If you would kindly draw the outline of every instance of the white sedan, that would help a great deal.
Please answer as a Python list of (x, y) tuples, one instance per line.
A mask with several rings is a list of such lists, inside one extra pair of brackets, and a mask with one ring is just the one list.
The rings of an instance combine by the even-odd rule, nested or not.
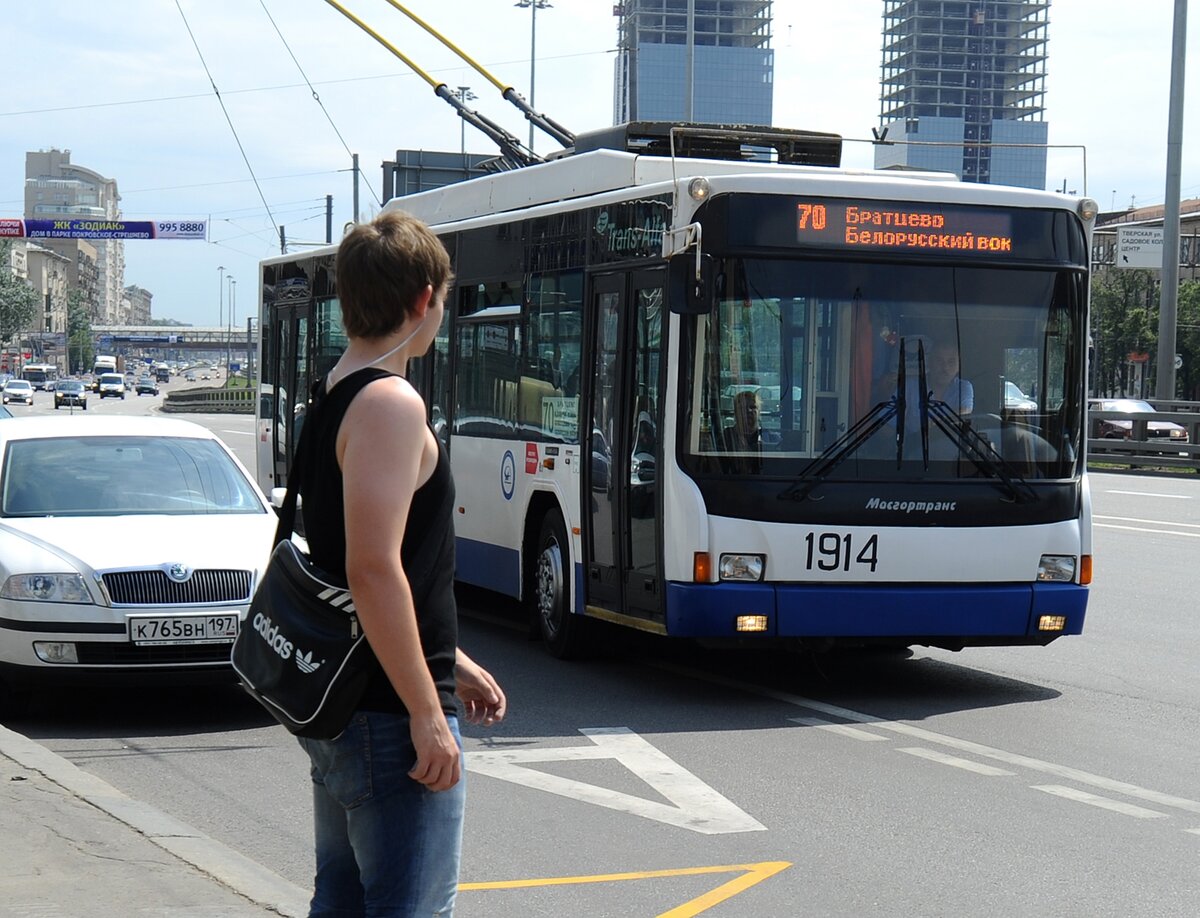
[(129, 672), (139, 684), (158, 674), (176, 681), (208, 675), (234, 680), (228, 656), (270, 552), (277, 518), (248, 473), (224, 444), (205, 428), (186, 421), (145, 417), (49, 417), (27, 417), (0, 427), (0, 677), (5, 684), (0, 697), (17, 698), (36, 681), (107, 681)]

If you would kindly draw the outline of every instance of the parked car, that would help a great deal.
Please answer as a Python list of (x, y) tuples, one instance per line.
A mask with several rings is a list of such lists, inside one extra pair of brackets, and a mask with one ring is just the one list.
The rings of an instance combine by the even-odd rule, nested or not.
[(205, 427), (175, 419), (115, 416), (67, 418), (61, 416), (29, 417), (0, 428), (0, 453), (5, 459), (0, 476), (0, 677), (5, 684), (2, 702), (42, 681), (106, 682), (127, 675), (141, 685), (152, 679), (235, 679), (229, 663), (230, 645), (243, 624), (253, 589), (267, 563), (276, 518), (261, 491), (227, 447)]
[[(1125, 398), (1117, 399), (1092, 399), (1088, 401), (1088, 409), (1112, 412), (1138, 413), (1143, 412), (1155, 412), (1155, 408), (1144, 400)], [(1097, 438), (1116, 439), (1132, 439), (1133, 420), (1103, 418), (1094, 420), (1091, 425), (1092, 436)], [(1187, 428), (1174, 422), (1149, 420), (1146, 426), (1146, 439), (1167, 439), (1182, 443), (1189, 441)]]
[(1018, 385), (1010, 380), (1006, 380), (1004, 386), (1004, 408), (1009, 411), (1032, 412), (1038, 411), (1038, 403), (1020, 389)]
[(54, 406), (57, 410), (64, 405), (81, 407), (83, 411), (87, 409), (87, 390), (81, 381), (75, 380), (59, 380), (56, 384), (54, 392)]
[(0, 392), (0, 401), (6, 405), (11, 402), (18, 401), (29, 405), (33, 405), (33, 387), (29, 381), (18, 379), (10, 379), (4, 383), (3, 388)]
[(159, 388), (156, 381), (149, 376), (143, 376), (138, 379), (135, 389), (138, 396), (145, 394), (152, 395), (159, 395)]
[(99, 397), (102, 399), (110, 396), (124, 399), (125, 395), (124, 379), (122, 375), (115, 373), (104, 373), (99, 376), (97, 389)]

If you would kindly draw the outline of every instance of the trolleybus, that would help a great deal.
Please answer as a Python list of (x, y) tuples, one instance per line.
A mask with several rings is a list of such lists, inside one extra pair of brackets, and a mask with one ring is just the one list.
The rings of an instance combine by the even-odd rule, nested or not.
[[(634, 124), (584, 135), (559, 159), (390, 201), (431, 224), (452, 256), (455, 278), (436, 345), (409, 369), (451, 458), (455, 478), (458, 579), (525, 600), (551, 652), (568, 657), (586, 648), (592, 618), (661, 634), (716, 641), (910, 646), (1039, 645), (1082, 630), (1091, 575), (1090, 509), (1084, 443), (1089, 241), (1096, 203), (1059, 194), (958, 182), (950, 175), (840, 169), (840, 139), (832, 135)], [(311, 383), (330, 369), (343, 347), (332, 248), (262, 262), (259, 479), (266, 489), (284, 486)]]

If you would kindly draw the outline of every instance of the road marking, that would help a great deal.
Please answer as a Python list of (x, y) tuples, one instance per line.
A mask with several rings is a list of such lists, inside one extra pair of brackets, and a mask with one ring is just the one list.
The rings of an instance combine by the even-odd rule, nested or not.
[(1200, 828), (1191, 828), (1189, 829), (1183, 830), (1188, 833), (1193, 834), (1200, 835)]
[(1140, 496), (1157, 497), (1175, 499), (1192, 499), (1192, 497), (1187, 495), (1168, 494), (1162, 493), (1110, 489), (1105, 492), (1107, 493)]
[(843, 724), (834, 723), (820, 718), (804, 717), (787, 718), (793, 722), (803, 725), (815, 727), (860, 741), (888, 741), (888, 738)]
[(1073, 788), (1057, 785), (1035, 785), (1031, 788), (1061, 797), (1137, 818), (1167, 818), (1166, 814), (1096, 795)]
[(1144, 523), (1154, 525), (1173, 526), (1200, 529), (1200, 524), (1135, 518), (1129, 518), (1113, 516), (1093, 516), (1094, 520), (1098, 519), (1105, 520), (1114, 520), (1124, 522)]
[(990, 758), (1011, 766), (1047, 773), (1062, 779), (1200, 815), (1200, 802), (1167, 794), (1066, 766), (937, 733), (905, 723), (897, 722), (797, 695), (663, 663), (657, 669), (682, 675), (711, 684), (721, 685), (841, 719), (904, 735), (928, 743), (945, 746), (983, 758)]
[(221, 433), (234, 434), (250, 436), (255, 436), (255, 431), (238, 430), (232, 430), (224, 429), (219, 431)]
[(666, 878), (738, 872), (742, 875), (699, 897), (661, 914), (656, 918), (690, 918), (791, 867), (791, 862), (779, 862), (660, 870), (598, 875), (487, 882), (458, 884), (459, 891), (471, 891), (536, 888), (540, 887), (621, 882), (634, 880)]
[(899, 751), (942, 764), (966, 770), (978, 774), (988, 776), (1014, 776), (1013, 772), (954, 756), (935, 750), (913, 747), (908, 748), (901, 748)]
[[(1200, 532), (1194, 533), (1173, 531), (1169, 529), (1156, 529), (1141, 527), (1125, 526), (1101, 523), (1094, 523), (1093, 525), (1098, 528), (1104, 528), (1128, 531), (1135, 531), (1156, 534), (1165, 534), (1185, 537), (1200, 538)], [(1190, 525), (1185, 524), (1161, 523), (1160, 525), (1168, 526), (1181, 525)]]
[[(710, 835), (767, 830), (764, 826), (648, 742), (626, 727), (580, 729), (593, 745), (495, 751), (470, 751), (466, 755), (468, 770), (513, 783)], [(631, 771), (674, 805), (669, 805), (598, 786), (536, 770), (526, 766), (539, 763), (598, 760), (614, 759)]]

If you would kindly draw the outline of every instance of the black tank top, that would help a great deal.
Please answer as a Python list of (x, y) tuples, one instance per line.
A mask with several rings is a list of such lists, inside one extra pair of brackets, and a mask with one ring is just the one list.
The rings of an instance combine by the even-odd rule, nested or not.
[[(453, 525), (454, 488), (448, 459), (439, 441), (437, 465), (430, 479), (413, 494), (401, 550), (401, 561), (412, 591), (423, 652), (436, 686), (444, 712), (456, 715), (454, 668), (457, 643), (457, 619), (454, 593), (455, 549)], [(323, 379), (314, 387), (313, 400), (304, 422), (303, 447), (306, 451), (299, 492), (303, 499), (301, 510), (311, 560), (321, 568), (344, 579), (346, 547), (343, 478), (336, 456), (337, 434), (348, 407), (360, 391), (371, 382), (394, 375), (378, 368), (364, 368), (347, 376), (326, 393)], [(404, 712), (404, 706), (380, 666), (376, 666), (360, 706), (362, 710)]]

